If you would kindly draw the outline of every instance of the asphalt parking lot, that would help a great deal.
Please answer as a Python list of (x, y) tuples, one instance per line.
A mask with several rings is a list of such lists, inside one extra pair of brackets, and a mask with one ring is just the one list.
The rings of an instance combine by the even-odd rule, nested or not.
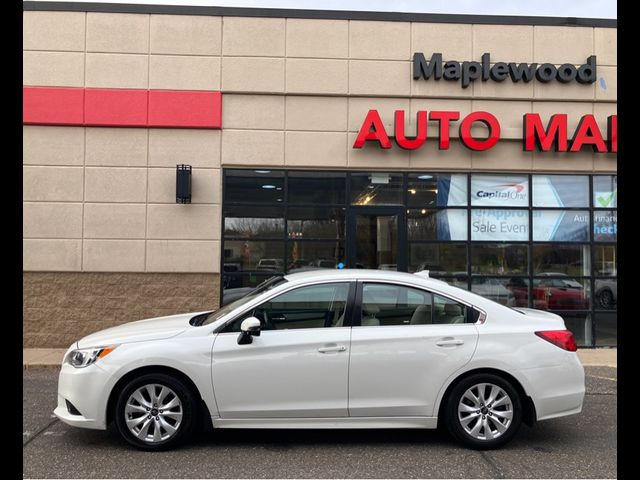
[(222, 430), (200, 436), (178, 451), (150, 453), (135, 450), (120, 440), (114, 431), (93, 431), (70, 428), (51, 416), (56, 403), (57, 370), (32, 368), (23, 371), (23, 478), (369, 478), (617, 478), (617, 369), (609, 367), (585, 367), (587, 374), (587, 392), (583, 414), (539, 423), (533, 428), (523, 426), (515, 440), (499, 451), (479, 452), (460, 448), (445, 435), (436, 431), (408, 430), (288, 430)]

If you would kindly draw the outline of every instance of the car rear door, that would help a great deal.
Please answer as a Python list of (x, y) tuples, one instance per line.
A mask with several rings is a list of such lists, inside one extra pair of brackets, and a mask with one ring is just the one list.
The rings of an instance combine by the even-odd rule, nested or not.
[(435, 416), (434, 405), (439, 391), (449, 377), (471, 360), (478, 338), (478, 332), (473, 322), (473, 310), (455, 300), (420, 289), (386, 282), (373, 282), (358, 282), (351, 338), (351, 354), (349, 372), (349, 416)]
[[(212, 379), (217, 405), (222, 418), (287, 418), (348, 417), (347, 404), (350, 330), (349, 319), (355, 293), (355, 282), (327, 282), (297, 288), (278, 295), (230, 323), (216, 336), (213, 347)], [(260, 336), (254, 336), (250, 344), (238, 344), (240, 321), (253, 315), (261, 320), (262, 330)]]

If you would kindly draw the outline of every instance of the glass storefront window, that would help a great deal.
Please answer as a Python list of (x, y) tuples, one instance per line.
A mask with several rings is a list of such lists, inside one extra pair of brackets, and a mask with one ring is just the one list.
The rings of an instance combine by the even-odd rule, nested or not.
[(345, 226), (345, 208), (303, 207), (289, 207), (287, 214), (287, 222), (288, 238), (293, 239), (316, 238), (339, 239), (344, 238)]
[(288, 177), (288, 192), (290, 204), (309, 204), (313, 205), (332, 204), (344, 204), (346, 191), (346, 174), (343, 172), (326, 172), (289, 172)]
[(280, 203), (284, 201), (284, 172), (279, 170), (259, 169), (254, 170), (229, 170), (225, 172), (225, 181), (224, 198), (225, 202), (254, 203)]
[(593, 213), (593, 227), (594, 241), (617, 241), (617, 210), (595, 210)]
[[(513, 307), (517, 305), (516, 301), (516, 297), (513, 291), (506, 286), (510, 284), (508, 279), (501, 279), (472, 276), (471, 287), (471, 291), (486, 298), (506, 306)], [(522, 296), (522, 291), (518, 294)], [(525, 301), (527, 297), (527, 294), (525, 294)]]
[(408, 175), (408, 205), (411, 206), (425, 208), (453, 206), (467, 206), (467, 174), (436, 174), (418, 173)]
[(467, 258), (466, 245), (462, 244), (432, 243), (427, 244), (421, 243), (409, 243), (409, 272), (428, 270), (430, 276), (437, 276), (451, 274), (462, 274), (466, 276), (467, 264)]
[(473, 274), (513, 275), (522, 274), (526, 275), (528, 272), (528, 246), (521, 244), (471, 244), (471, 269)]
[(529, 241), (529, 214), (528, 210), (504, 209), (471, 209), (471, 241)]
[(596, 245), (594, 247), (594, 274), (598, 276), (617, 276), (617, 249), (615, 245)]
[(617, 313), (596, 312), (595, 317), (595, 334), (596, 346), (617, 346)]
[(478, 206), (517, 207), (524, 207), (529, 205), (529, 183), (528, 176), (524, 175), (482, 175), (471, 175), (471, 205)]
[(533, 220), (533, 241), (580, 242), (589, 241), (589, 212), (585, 210), (576, 211), (574, 210), (534, 210), (532, 214)]
[(290, 240), (288, 243), (288, 261), (287, 270), (290, 272), (296, 269), (307, 269), (326, 268), (333, 269), (338, 268), (338, 264), (344, 261), (344, 244), (340, 241), (310, 241)]
[(572, 276), (588, 276), (590, 273), (590, 251), (588, 245), (544, 244), (534, 244), (532, 248), (532, 253), (533, 275), (550, 275), (561, 274)]
[(508, 174), (476, 174), (458, 173), (279, 170), (267, 169), (224, 169), (224, 181), (221, 286), (223, 294), (233, 288), (254, 286), (271, 275), (304, 269), (352, 267), (415, 271), (429, 270), (431, 276), (464, 289), (469, 289), (508, 305), (543, 309), (563, 315), (581, 345), (615, 345), (617, 305), (617, 179), (616, 175)]
[(533, 278), (531, 293), (533, 300), (534, 308), (545, 310), (588, 310), (590, 307), (590, 280), (577, 277), (565, 276), (546, 276), (539, 278)]
[(532, 185), (533, 193), (532, 199), (534, 207), (556, 207), (560, 208), (571, 207), (589, 207), (589, 185), (587, 176), (567, 175), (533, 175)]
[(284, 209), (281, 207), (255, 207), (231, 206), (224, 209), (224, 234), (229, 237), (244, 238), (283, 238), (284, 228)]
[(608, 278), (606, 279), (596, 279), (595, 281), (594, 300), (596, 309), (609, 310), (615, 310), (617, 307), (617, 280)]
[(395, 173), (373, 172), (368, 173), (351, 173), (351, 204), (360, 206), (381, 205), (401, 205), (404, 203), (403, 180), (403, 175)]
[(284, 250), (282, 241), (258, 241), (228, 240), (224, 242), (223, 263), (223, 270), (229, 272), (255, 271), (260, 272), (284, 272)]
[(593, 207), (598, 208), (617, 208), (617, 176), (602, 175), (593, 177)]
[(416, 209), (407, 209), (408, 240), (467, 240), (467, 209), (450, 209), (438, 210)]

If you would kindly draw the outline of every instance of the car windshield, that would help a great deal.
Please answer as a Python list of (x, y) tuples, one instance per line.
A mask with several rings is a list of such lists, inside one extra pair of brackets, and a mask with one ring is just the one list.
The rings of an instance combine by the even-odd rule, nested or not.
[(283, 276), (275, 276), (268, 279), (259, 285), (244, 296), (224, 306), (208, 315), (199, 326), (211, 324), (231, 311), (241, 306), (257, 296), (287, 281)]

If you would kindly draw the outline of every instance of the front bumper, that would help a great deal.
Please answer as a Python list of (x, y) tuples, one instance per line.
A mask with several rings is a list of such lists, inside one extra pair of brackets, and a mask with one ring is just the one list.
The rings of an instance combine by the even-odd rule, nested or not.
[[(76, 427), (106, 430), (106, 416), (109, 391), (108, 386), (110, 382), (111, 375), (95, 364), (82, 368), (76, 368), (63, 362), (59, 377), (58, 386), (58, 404), (53, 413), (63, 422)], [(80, 415), (71, 414), (65, 401), (69, 401), (78, 410)]]

